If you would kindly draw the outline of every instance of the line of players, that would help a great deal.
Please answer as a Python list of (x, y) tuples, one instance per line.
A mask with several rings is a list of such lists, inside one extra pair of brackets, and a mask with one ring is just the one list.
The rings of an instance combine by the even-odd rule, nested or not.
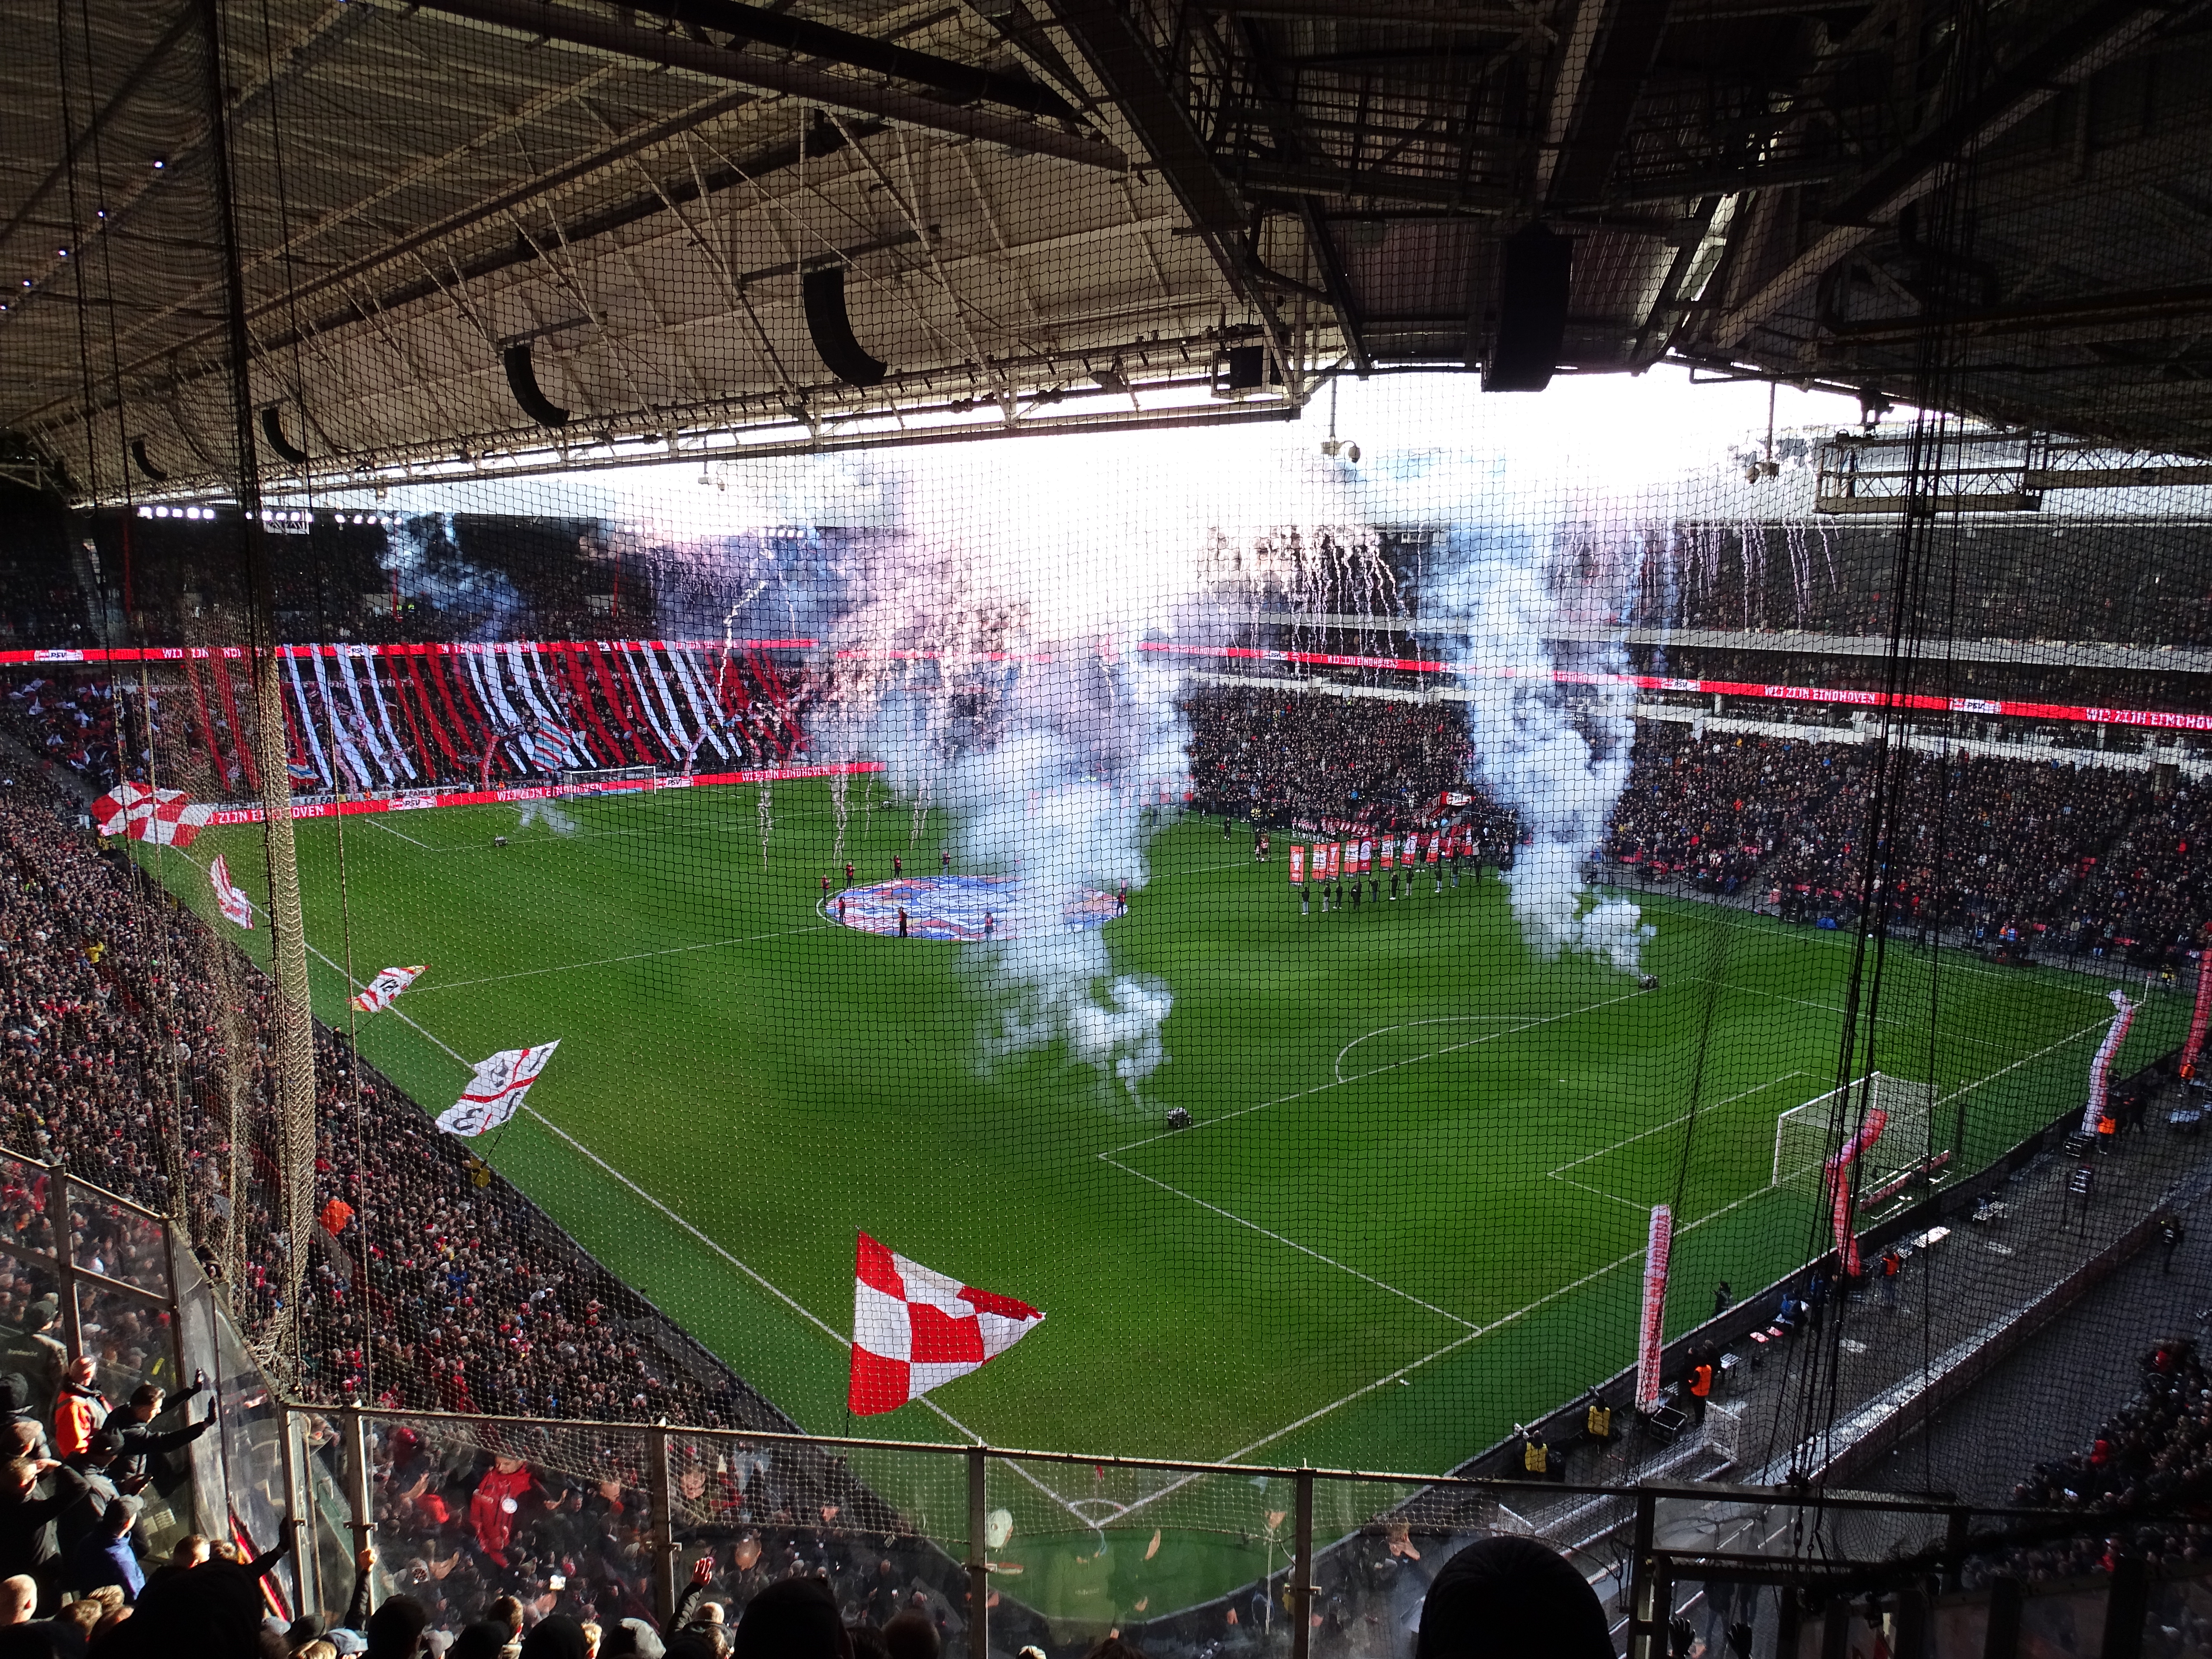
[[(1425, 870), (1432, 879), (1431, 896), (1443, 894), (1447, 882), (1456, 890), (1465, 872), (1479, 885), (1484, 864), (1481, 852), (1463, 831), (1448, 830), (1340, 842), (1322, 842), (1291, 848), (1290, 876), (1303, 915), (1310, 915), (1317, 893), (1323, 915), (1332, 908), (1360, 908), (1364, 886), (1366, 902), (1379, 903), (1386, 897), (1394, 902), (1401, 896), (1414, 896), (1417, 875)], [(1266, 858), (1265, 842), (1257, 855)]]

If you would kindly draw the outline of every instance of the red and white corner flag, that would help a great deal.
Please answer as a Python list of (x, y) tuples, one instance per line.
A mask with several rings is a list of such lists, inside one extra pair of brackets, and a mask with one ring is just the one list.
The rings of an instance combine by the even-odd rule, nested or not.
[(252, 930), (253, 926), (252, 908), (249, 896), (231, 879), (225, 856), (217, 854), (211, 862), (209, 872), (213, 892), (220, 912), (227, 920), (242, 929)]
[(899, 1255), (862, 1232), (857, 1244), (854, 1310), (848, 1405), (855, 1414), (872, 1415), (892, 1411), (946, 1382), (975, 1370), (1033, 1330), (1044, 1316), (1039, 1310), (1015, 1299), (971, 1287)]

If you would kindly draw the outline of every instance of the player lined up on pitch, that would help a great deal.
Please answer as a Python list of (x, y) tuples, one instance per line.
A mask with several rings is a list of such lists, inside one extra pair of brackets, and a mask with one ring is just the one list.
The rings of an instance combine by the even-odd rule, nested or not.
[[(1432, 897), (1459, 889), (1464, 874), (1473, 886), (1480, 884), (1484, 866), (1494, 857), (1468, 825), (1450, 824), (1437, 829), (1346, 841), (1291, 844), (1288, 852), (1287, 873), (1302, 915), (1311, 915), (1316, 896), (1322, 913), (1413, 897), (1419, 893)], [(1510, 868), (1510, 849), (1498, 861), (1501, 868)]]

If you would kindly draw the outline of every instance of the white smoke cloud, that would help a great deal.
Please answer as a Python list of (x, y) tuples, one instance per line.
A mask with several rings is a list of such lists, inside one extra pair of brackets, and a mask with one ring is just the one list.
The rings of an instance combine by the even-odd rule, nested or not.
[[(1563, 667), (1620, 674), (1628, 666), (1621, 646), (1584, 647), (1571, 665), (1552, 636), (1563, 612), (1557, 556), (1571, 551), (1577, 567), (1604, 575), (1621, 567), (1604, 531), (1589, 526), (1523, 526), (1502, 532), (1457, 531), (1447, 540), (1447, 556), (1423, 596), (1422, 615), (1430, 623), (1448, 620), (1462, 639), (1460, 667), (1478, 781), (1494, 798), (1517, 811), (1525, 839), (1505, 879), (1510, 902), (1526, 942), (1547, 959), (1572, 950), (1601, 956), (1623, 972), (1638, 970), (1642, 943), (1654, 933), (1634, 903), (1621, 898), (1594, 900), (1584, 878), (1588, 861), (1601, 847), (1630, 769), (1634, 733), (1632, 690), (1620, 686), (1578, 687), (1573, 702), (1553, 677)], [(1583, 593), (1577, 610), (1603, 611)]]

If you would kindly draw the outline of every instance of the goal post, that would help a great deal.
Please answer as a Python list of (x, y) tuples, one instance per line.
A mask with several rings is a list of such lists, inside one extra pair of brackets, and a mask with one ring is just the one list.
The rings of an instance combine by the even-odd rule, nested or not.
[(1929, 1084), (1897, 1078), (1876, 1071), (1783, 1113), (1777, 1121), (1771, 1185), (1802, 1184), (1818, 1199), (1826, 1162), (1879, 1109), (1887, 1119), (1879, 1136), (1860, 1154), (1859, 1192), (1870, 1195), (1948, 1153), (1930, 1138), (1930, 1119), (1935, 1091)]
[(559, 785), (563, 793), (603, 793), (650, 790), (656, 788), (659, 768), (650, 765), (602, 769), (564, 769), (558, 774)]

